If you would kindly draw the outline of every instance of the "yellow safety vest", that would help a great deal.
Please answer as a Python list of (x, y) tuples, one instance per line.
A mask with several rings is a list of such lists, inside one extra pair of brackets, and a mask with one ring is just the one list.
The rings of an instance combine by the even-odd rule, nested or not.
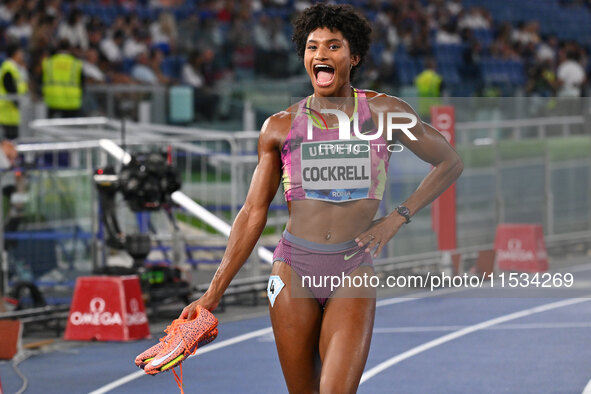
[[(11, 74), (17, 88), (17, 94), (21, 95), (27, 93), (28, 89), (26, 80), (22, 77), (17, 65), (13, 60), (7, 58), (0, 67), (0, 97), (9, 94), (6, 90), (3, 82), (5, 74)], [(18, 126), (20, 122), (20, 112), (18, 106), (15, 102), (15, 100), (0, 100), (0, 124), (10, 126)]]
[(63, 110), (75, 110), (80, 108), (82, 104), (82, 89), (81, 84), (82, 62), (71, 55), (67, 54), (57, 54), (43, 60), (43, 94), (45, 103), (50, 109)]
[(442, 78), (434, 70), (427, 69), (422, 72), (416, 77), (415, 82), (419, 99), (419, 112), (421, 116), (429, 115), (431, 106), (440, 104), (440, 100), (439, 98), (441, 94), (440, 87), (441, 89)]

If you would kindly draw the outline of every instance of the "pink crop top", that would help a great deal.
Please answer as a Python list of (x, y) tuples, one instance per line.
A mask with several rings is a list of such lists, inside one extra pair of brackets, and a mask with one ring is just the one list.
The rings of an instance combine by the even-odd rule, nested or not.
[[(350, 139), (339, 140), (339, 128), (327, 128), (323, 125), (319, 126), (313, 122), (315, 111), (309, 111), (310, 97), (300, 101), (290, 130), (281, 151), (282, 167), (282, 181), (286, 201), (310, 199), (334, 202), (342, 202), (361, 199), (382, 199), (386, 183), (389, 155), (387, 148), (387, 142), (383, 136), (369, 141), (359, 139), (353, 133), (353, 124), (350, 124)], [(364, 91), (354, 89), (355, 108), (354, 112), (358, 112), (359, 129), (361, 133), (375, 133), (376, 129)], [(311, 122), (313, 139), (308, 139), (308, 122)]]

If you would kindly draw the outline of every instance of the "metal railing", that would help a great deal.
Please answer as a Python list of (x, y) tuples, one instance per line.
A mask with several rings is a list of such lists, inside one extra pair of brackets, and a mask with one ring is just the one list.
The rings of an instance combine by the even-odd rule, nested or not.
[[(82, 185), (78, 179), (86, 178), (88, 182), (82, 189), (94, 191), (89, 179), (96, 167), (108, 165), (116, 166), (126, 156), (121, 147), (133, 154), (142, 150), (162, 150), (168, 147), (174, 162), (181, 171), (183, 182), (182, 192), (174, 193), (173, 200), (183, 208), (178, 214), (184, 215), (188, 233), (184, 235), (184, 241), (196, 240), (222, 249), (224, 244), (223, 238), (215, 234), (228, 234), (231, 223), (245, 198), (257, 160), (256, 151), (258, 132), (227, 132), (115, 120), (105, 117), (53, 120), (36, 120), (29, 125), (36, 144), (23, 143), (18, 146), (27, 163), (32, 163), (28, 171), (35, 174), (34, 181), (47, 184), (44, 189), (35, 188), (36, 193), (46, 192), (32, 209), (53, 210), (51, 227), (75, 223), (90, 234), (94, 260), (99, 262), (98, 251), (102, 246), (98, 237), (94, 193), (86, 192), (74, 201), (74, 205), (88, 205), (74, 212), (93, 213), (83, 218), (64, 217), (63, 204), (51, 206), (42, 200), (51, 194), (51, 178), (62, 173), (69, 190), (76, 191)], [(484, 167), (467, 167), (458, 182), (458, 246), (463, 250), (492, 244), (497, 223), (508, 221), (541, 222), (549, 239), (568, 240), (571, 233), (591, 230), (591, 156), (554, 160), (545, 145), (532, 157), (504, 157), (497, 139), (499, 130), (518, 140), (535, 140), (553, 133), (558, 128), (561, 135), (579, 134), (584, 128), (584, 116), (573, 115), (566, 117), (549, 117), (500, 121), (460, 122), (456, 124), (460, 146), (467, 147), (474, 142), (473, 133), (490, 130), (491, 141), (477, 141), (491, 144), (494, 159)], [(413, 224), (401, 230), (378, 261), (384, 264), (413, 264), (405, 255), (418, 259), (426, 253), (425, 261), (437, 256), (435, 236), (432, 231), (429, 208), (413, 217)], [(414, 191), (430, 168), (412, 154), (394, 156), (380, 214), (386, 213)], [(273, 203), (268, 222), (278, 236), (287, 218), (286, 207), (280, 191)], [(121, 201), (120, 213), (124, 226), (133, 229), (135, 218), (127, 212)], [(155, 237), (159, 242), (173, 242), (174, 232), (163, 225), (164, 231)], [(259, 256), (268, 261), (271, 253), (266, 249), (259, 249)], [(202, 260), (220, 262), (218, 253)], [(535, 128), (539, 134), (524, 132)]]

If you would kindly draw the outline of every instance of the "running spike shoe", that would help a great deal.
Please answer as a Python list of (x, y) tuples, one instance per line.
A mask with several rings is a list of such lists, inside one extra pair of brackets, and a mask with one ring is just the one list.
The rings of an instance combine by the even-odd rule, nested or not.
[[(167, 335), (159, 339), (158, 343), (146, 350), (140, 354), (135, 358), (135, 365), (143, 369), (148, 362), (152, 359), (165, 347), (167, 342), (170, 338), (176, 329), (179, 324), (185, 323), (189, 320), (183, 319), (175, 319), (164, 331)], [(217, 328), (212, 331), (198, 343), (198, 347), (204, 346), (212, 341), (216, 338), (218, 332)]]
[(135, 363), (138, 367), (143, 368), (147, 362), (154, 358), (165, 346), (172, 334), (177, 325), (182, 322), (181, 319), (175, 319), (164, 331), (167, 335), (158, 340), (160, 341), (140, 354), (135, 358)]
[(156, 374), (160, 372), (172, 369), (191, 355), (195, 353), (198, 347), (213, 341), (217, 335), (217, 327), (218, 321), (213, 314), (203, 307), (198, 306), (196, 318), (175, 323), (159, 352), (150, 359), (145, 365), (144, 370), (147, 374)]

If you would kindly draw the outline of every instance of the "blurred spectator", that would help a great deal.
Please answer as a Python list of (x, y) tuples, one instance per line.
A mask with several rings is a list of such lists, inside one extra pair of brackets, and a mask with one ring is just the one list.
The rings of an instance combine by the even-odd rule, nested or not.
[(558, 41), (555, 35), (541, 40), (537, 47), (536, 54), (536, 60), (541, 63), (543, 62), (550, 61), (553, 65), (556, 60), (556, 56), (558, 51)]
[(131, 36), (126, 40), (123, 46), (123, 57), (127, 59), (132, 59), (136, 58), (139, 54), (148, 50), (149, 42), (149, 35), (145, 32), (137, 28), (133, 32)]
[[(226, 0), (221, 8), (218, 12), (216, 16), (218, 21), (222, 22), (223, 23), (229, 23), (231, 22), (234, 11), (234, 6), (235, 4), (233, 0)], [(254, 4), (253, 7), (254, 9)]]
[(196, 89), (201, 89), (205, 87), (205, 79), (202, 73), (201, 69), (204, 62), (207, 56), (213, 58), (213, 52), (209, 49), (202, 54), (196, 51), (192, 53), (189, 57), (188, 61), (184, 64), (181, 73), (182, 83), (189, 85)]
[[(0, 67), (0, 97), (6, 95), (22, 95), (28, 92), (28, 77), (24, 57), (24, 52), (16, 43), (9, 45), (6, 52), (8, 57)], [(11, 140), (18, 138), (19, 127), (21, 119), (18, 99), (0, 100), (0, 124), (4, 131), (4, 137)]]
[(452, 21), (448, 22), (448, 23), (438, 30), (436, 37), (436, 43), (439, 44), (456, 44), (456, 45), (461, 43), (461, 38), (457, 30), (457, 25)]
[(528, 80), (526, 86), (526, 94), (530, 96), (549, 97), (555, 96), (556, 92), (556, 76), (553, 70), (552, 64), (552, 60), (548, 59), (528, 69)]
[(232, 58), (232, 64), (235, 75), (240, 79), (245, 79), (252, 78), (254, 73), (255, 57), (255, 49), (254, 44), (253, 31), (250, 20), (250, 16), (247, 11), (243, 11), (235, 21), (229, 34), (229, 43), (231, 48)]
[(419, 103), (418, 107), (419, 111), (419, 115), (423, 118), (428, 118), (430, 115), (430, 110), (431, 106), (439, 104), (443, 86), (443, 79), (436, 71), (436, 66), (433, 58), (428, 58), (425, 64), (425, 68), (415, 79), (415, 85), (417, 89), (417, 93), (419, 98)]
[(481, 61), (485, 52), (481, 43), (474, 36), (472, 29), (465, 29), (462, 33), (463, 42), (467, 43), (463, 46), (462, 61), (458, 69), (464, 83), (470, 87), (474, 92), (480, 92), (482, 88), (481, 83)]
[(271, 34), (270, 21), (269, 17), (265, 14), (260, 16), (258, 22), (254, 25), (253, 35), (254, 41), (257, 48), (263, 51), (271, 51)]
[(391, 47), (395, 49), (400, 43), (400, 39), (395, 25), (396, 15), (395, 11), (391, 10), (388, 14), (388, 20), (385, 27), (386, 31), (385, 38), (386, 36), (386, 43)]
[(0, 6), (0, 22), (7, 24), (12, 21), (17, 10), (21, 9), (22, 7), (23, 0), (4, 0)]
[(536, 22), (527, 22), (529, 23), (519, 22), (516, 28), (512, 30), (512, 35), (511, 37), (512, 41), (523, 46), (532, 43), (536, 44), (540, 41), (539, 32), (539, 24)]
[(502, 59), (518, 59), (519, 55), (516, 50), (511, 40), (513, 27), (508, 23), (503, 23), (497, 33), (497, 37), (491, 45), (490, 49), (490, 53), (492, 57)]
[(124, 27), (126, 30), (126, 35), (128, 36), (132, 36), (134, 31), (138, 31), (137, 30), (141, 31), (146, 30), (145, 27), (136, 12), (130, 12), (129, 14), (124, 17)]
[(83, 73), (85, 78), (85, 82), (91, 84), (101, 84), (107, 82), (107, 76), (99, 66), (99, 55), (98, 51), (94, 48), (89, 48), (86, 53), (85, 59), (83, 62)]
[(165, 54), (168, 54), (176, 48), (176, 43), (178, 36), (178, 32), (175, 20), (173, 14), (166, 12), (162, 12), (159, 16), (158, 20), (154, 22), (150, 25), (150, 29), (152, 44), (159, 47)]
[(214, 69), (213, 65), (214, 53), (211, 49), (207, 49), (202, 53), (197, 51), (192, 53), (189, 58), (187, 63), (182, 67), (182, 82), (193, 87), (194, 91), (195, 112), (207, 120), (211, 120), (215, 117), (218, 99), (214, 87), (215, 82), (213, 73)]
[(85, 52), (88, 48), (89, 44), (87, 31), (83, 20), (83, 16), (80, 10), (76, 9), (71, 10), (67, 20), (61, 22), (58, 28), (57, 36), (58, 40), (66, 39), (72, 48), (78, 48)]
[(135, 81), (154, 85), (159, 84), (167, 84), (171, 82), (161, 71), (160, 65), (164, 57), (162, 51), (153, 47), (148, 56), (147, 52), (143, 52), (138, 55), (136, 59), (136, 63), (131, 70), (131, 76)]
[(19, 42), (27, 44), (32, 34), (32, 27), (29, 21), (29, 17), (23, 10), (19, 10), (14, 16), (12, 22), (6, 31), (6, 34), (9, 39), (13, 39)]
[[(15, 38), (21, 41), (29, 65), (30, 89), (33, 94), (40, 92), (43, 59), (60, 39), (67, 39), (71, 46), (80, 48), (79, 56), (85, 58), (84, 71), (90, 83), (98, 83), (104, 79), (113, 83), (128, 83), (133, 80), (130, 74), (133, 61), (140, 53), (147, 53), (145, 63), (159, 84), (168, 82), (148, 54), (153, 44), (167, 55), (181, 56), (197, 51), (204, 54), (207, 48), (213, 49), (214, 59), (208, 62), (214, 81), (231, 68), (237, 78), (268, 77), (289, 77), (292, 69), (287, 52), (292, 45), (286, 32), (287, 18), (271, 15), (289, 15), (310, 5), (310, 0), (278, 0), (204, 1), (164, 0), (192, 10), (185, 13), (176, 8), (164, 8), (159, 0), (59, 0), (2, 0), (0, 4), (0, 53), (4, 51), (8, 41)], [(549, 26), (540, 27), (533, 12), (530, 20), (515, 24), (515, 17), (527, 18), (511, 7), (504, 10), (493, 10), (504, 19), (494, 23), (490, 13), (485, 7), (474, 7), (461, 0), (428, 0), (420, 2), (412, 0), (369, 0), (355, 3), (372, 21), (374, 32), (373, 46), (365, 67), (361, 69), (359, 77), (376, 85), (385, 84), (392, 86), (399, 77), (400, 68), (394, 66), (395, 56), (409, 54), (419, 61), (434, 55), (434, 46), (438, 44), (461, 44), (462, 48), (459, 61), (446, 62), (446, 70), (461, 75), (461, 87), (481, 87), (500, 76), (482, 66), (480, 59), (490, 57), (500, 60), (499, 73), (510, 73), (504, 66), (506, 60), (514, 60), (523, 65), (527, 83), (524, 87), (528, 94), (541, 94), (548, 91), (547, 81), (552, 70), (556, 76), (555, 94), (573, 94), (573, 81), (577, 93), (584, 89), (587, 80), (580, 81), (580, 68), (565, 60), (567, 48), (578, 54), (578, 65), (584, 69), (588, 67), (586, 54), (582, 41), (567, 46), (554, 35), (542, 37), (540, 31), (549, 31)], [(523, 79), (512, 74), (505, 79), (514, 85)], [(574, 3), (557, 2), (558, 8)], [(589, 12), (589, 8), (577, 8), (577, 12)], [(451, 52), (442, 51), (443, 58), (447, 58)], [(565, 76), (558, 78), (558, 67)], [(559, 57), (559, 45), (564, 48)]]
[(150, 66), (156, 76), (158, 84), (169, 84), (173, 82), (169, 77), (165, 76), (162, 70), (161, 66), (163, 59), (164, 61), (164, 56), (163, 51), (158, 48), (153, 48), (150, 52)]
[(568, 48), (568, 47), (560, 52), (560, 63), (557, 70), (558, 92), (558, 96), (565, 97), (578, 97), (582, 96), (583, 88), (586, 78), (584, 69), (579, 62), (580, 56), (578, 52), (573, 48)]
[(150, 84), (154, 85), (158, 83), (158, 79), (153, 71), (150, 66), (150, 59), (147, 50), (137, 55), (135, 63), (131, 70), (131, 76), (135, 81), (143, 83)]
[(254, 28), (253, 36), (256, 47), (255, 68), (258, 74), (264, 75), (270, 77), (276, 77), (280, 78), (285, 76), (285, 72), (287, 66), (289, 43), (282, 30), (282, 21), (279, 19), (272, 20), (266, 15), (262, 15)]
[(430, 43), (428, 27), (424, 26), (419, 32), (418, 34), (413, 35), (410, 45), (408, 48), (408, 52), (411, 56), (416, 57), (421, 57), (429, 55), (433, 52)]
[(461, 29), (465, 28), (476, 29), (491, 29), (491, 18), (489, 13), (484, 8), (476, 7), (471, 7), (468, 11), (463, 13), (458, 22), (458, 27)]
[(178, 29), (183, 33), (178, 36), (178, 50), (187, 53), (192, 53), (195, 49), (199, 47), (197, 41), (200, 35), (200, 25), (201, 23), (197, 13), (190, 13), (183, 21), (179, 23)]
[(52, 40), (54, 36), (55, 18), (46, 14), (44, 14), (37, 19), (37, 23), (33, 26), (33, 32), (29, 44), (30, 51), (28, 60), (31, 77), (31, 92), (37, 97), (41, 97), (42, 75), (42, 59), (47, 56), (52, 45)]
[(50, 57), (43, 60), (43, 94), (44, 100), (49, 110), (49, 117), (72, 117), (81, 116), (82, 97), (83, 85), (82, 62), (72, 55), (68, 41), (62, 40), (59, 45), (57, 53)]
[(124, 37), (132, 32), (128, 29), (132, 28), (126, 24), (126, 19), (127, 19), (124, 15), (120, 14), (118, 14), (115, 18), (114, 20), (109, 27), (109, 30), (115, 32), (119, 30), (123, 32), (123, 37)]
[(461, 13), (463, 9), (462, 2), (462, 0), (452, 0), (447, 2), (447, 8), (451, 15), (455, 17)]
[(122, 48), (121, 50), (124, 39), (124, 34), (122, 30), (116, 30), (111, 37), (106, 37), (100, 41), (100, 49), (102, 54), (112, 63), (119, 64), (123, 59)]
[(96, 18), (91, 18), (87, 24), (87, 28), (89, 44), (89, 47), (93, 47), (100, 48), (101, 42), (103, 40), (103, 36), (105, 28), (102, 22)]
[(200, 26), (196, 40), (196, 47), (199, 48), (208, 47), (215, 48), (219, 48), (227, 44), (226, 38), (222, 32), (220, 24), (216, 20), (212, 18), (206, 18), (200, 22)]
[(98, 84), (102, 83), (125, 84), (131, 84), (135, 82), (130, 75), (113, 70), (113, 69), (107, 59), (101, 56), (99, 50), (91, 47), (85, 54), (85, 59), (83, 65), (83, 71), (85, 78), (85, 83)]
[[(61, 0), (46, 0), (44, 3), (46, 13), (53, 16), (57, 19), (60, 15), (60, 4)], [(43, 2), (41, 0), (40, 4), (43, 6)]]

